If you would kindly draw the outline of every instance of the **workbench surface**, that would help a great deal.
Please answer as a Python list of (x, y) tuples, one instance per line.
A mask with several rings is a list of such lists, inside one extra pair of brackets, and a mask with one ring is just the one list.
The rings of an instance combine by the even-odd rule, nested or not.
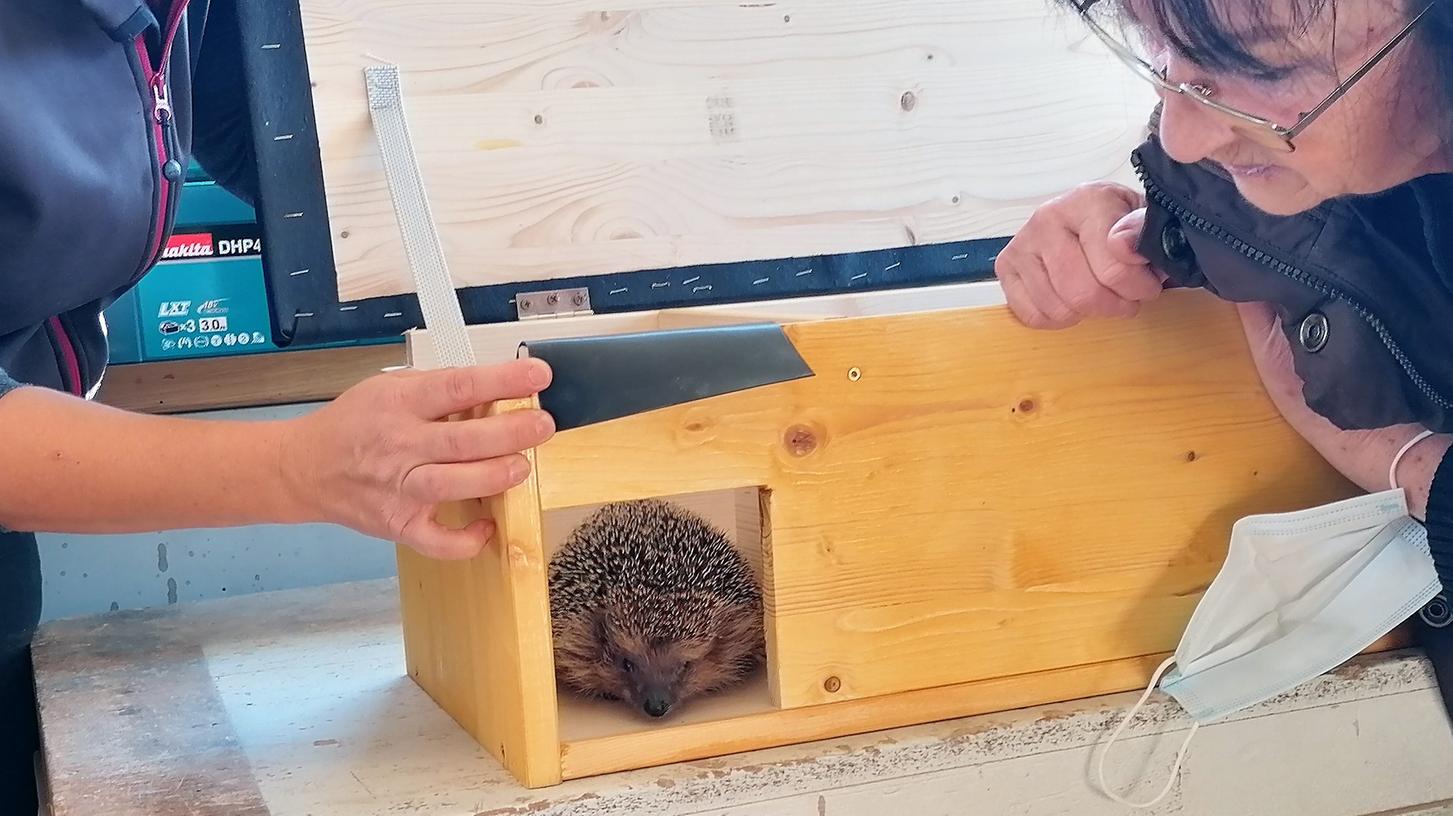
[[(534, 792), (520, 787), (405, 675), (396, 582), (383, 580), (253, 595), (139, 612), (121, 612), (44, 625), (33, 649), (52, 816), (212, 816), (336, 816), (530, 814), (805, 816), (864, 814), (1110, 814), (1126, 812), (1095, 792), (1092, 759), (1136, 694), (973, 718), (578, 781)], [(1453, 799), (1453, 739), (1425, 660), (1413, 651), (1361, 659), (1294, 692), (1197, 733), (1179, 786), (1160, 811), (1208, 814), (1365, 814)], [(1158, 694), (1116, 749), (1110, 777), (1142, 799), (1159, 788), (1189, 721)]]

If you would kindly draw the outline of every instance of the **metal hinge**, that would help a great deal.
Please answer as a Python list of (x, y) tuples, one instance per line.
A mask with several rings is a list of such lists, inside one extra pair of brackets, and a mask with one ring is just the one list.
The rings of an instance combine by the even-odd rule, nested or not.
[(592, 314), (588, 288), (578, 288), (517, 293), (515, 298), (517, 315), (520, 320), (551, 318), (579, 315)]

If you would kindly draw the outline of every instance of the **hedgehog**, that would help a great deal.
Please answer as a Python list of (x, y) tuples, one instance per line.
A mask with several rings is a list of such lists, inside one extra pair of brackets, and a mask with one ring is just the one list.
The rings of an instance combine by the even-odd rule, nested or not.
[(764, 662), (763, 595), (751, 565), (724, 534), (695, 513), (664, 500), (647, 499), (606, 504), (575, 528), (550, 563), (548, 585), (557, 678), (564, 686), (586, 697), (621, 702), (651, 718), (661, 718), (691, 699), (734, 686)]

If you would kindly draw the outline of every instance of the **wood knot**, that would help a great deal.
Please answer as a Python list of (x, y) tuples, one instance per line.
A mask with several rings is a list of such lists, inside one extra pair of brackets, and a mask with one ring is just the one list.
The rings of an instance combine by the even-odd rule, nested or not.
[(341, 239), (348, 239), (351, 235), (350, 231), (345, 229), (345, 230), (341, 231), (340, 236)]
[(916, 95), (911, 91), (905, 91), (900, 98), (900, 106), (905, 111), (911, 111), (916, 105)]
[(788, 429), (784, 437), (784, 444), (791, 454), (799, 457), (808, 455), (815, 451), (818, 446), (817, 434), (809, 427), (801, 425), (795, 425)]
[(534, 123), (537, 125), (542, 125), (544, 121), (542, 114), (536, 114), (534, 117)]
[(1036, 410), (1037, 406), (1034, 400), (1029, 398), (1025, 398), (1019, 402), (1015, 409), (1018, 413), (1027, 414), (1034, 412)]
[(835, 676), (829, 676), (824, 683), (824, 689), (830, 693), (837, 693), (841, 688), (841, 682), (839, 678)]
[(1194, 451), (1189, 451), (1185, 454), (1185, 458), (1188, 463), (1196, 461), (1198, 457), (1197, 453)]

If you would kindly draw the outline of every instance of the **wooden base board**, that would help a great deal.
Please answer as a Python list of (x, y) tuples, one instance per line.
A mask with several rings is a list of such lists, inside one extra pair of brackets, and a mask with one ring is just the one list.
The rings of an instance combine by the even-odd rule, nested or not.
[[(1169, 655), (1160, 654), (1035, 674), (933, 688), (781, 711), (772, 707), (765, 676), (682, 710), (682, 718), (673, 725), (651, 727), (617, 704), (593, 702), (560, 695), (562, 778), (566, 780), (903, 727), (1143, 689), (1156, 667)], [(1411, 642), (1410, 630), (1402, 626), (1364, 650), (1365, 655), (1406, 648)]]

